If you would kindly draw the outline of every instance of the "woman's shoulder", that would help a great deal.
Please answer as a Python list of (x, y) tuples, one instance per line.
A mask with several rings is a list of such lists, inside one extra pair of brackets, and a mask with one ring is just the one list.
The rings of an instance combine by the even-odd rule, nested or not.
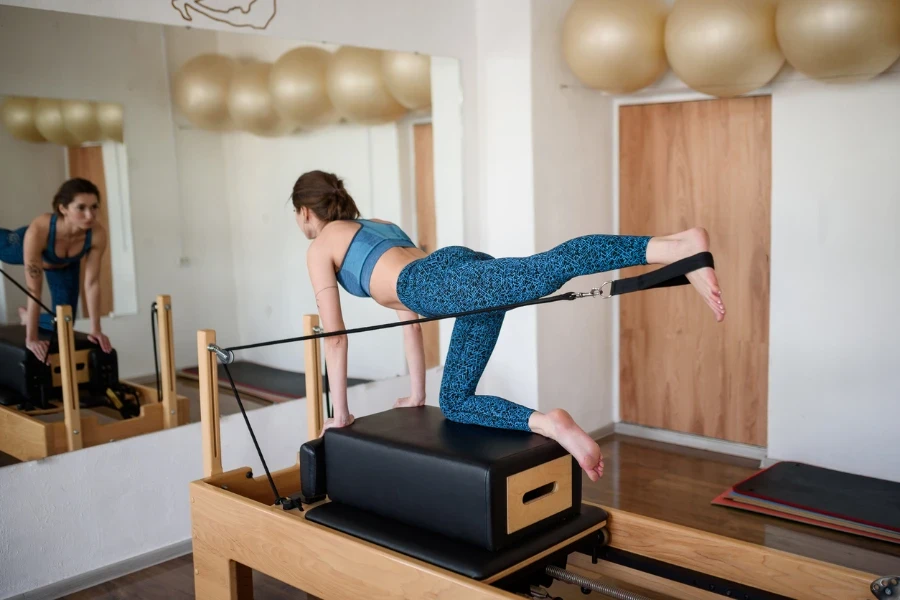
[(108, 242), (108, 234), (106, 228), (99, 221), (91, 227), (91, 244), (93, 248), (102, 247)]
[(32, 219), (30, 226), (35, 226), (39, 227), (48, 228), (52, 219), (53, 213), (48, 212), (40, 214)]

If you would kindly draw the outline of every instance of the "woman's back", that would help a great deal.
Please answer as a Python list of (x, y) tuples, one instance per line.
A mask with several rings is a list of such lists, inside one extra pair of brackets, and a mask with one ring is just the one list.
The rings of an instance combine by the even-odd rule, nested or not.
[(314, 241), (318, 255), (321, 251), (330, 258), (339, 284), (348, 292), (358, 297), (371, 297), (380, 303), (389, 307), (402, 308), (396, 297), (396, 281), (401, 270), (409, 263), (425, 255), (402, 229), (392, 222), (379, 219), (350, 219), (329, 222)]

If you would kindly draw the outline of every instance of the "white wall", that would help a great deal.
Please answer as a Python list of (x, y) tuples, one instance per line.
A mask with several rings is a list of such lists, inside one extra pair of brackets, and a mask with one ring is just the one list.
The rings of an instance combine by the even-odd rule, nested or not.
[[(58, 186), (64, 181), (66, 168), (65, 149), (57, 145), (28, 143), (14, 138), (5, 127), (0, 127), (0, 181), (4, 182), (0, 203), (0, 229), (13, 230), (28, 225), (39, 213), (52, 211), (52, 200)], [(1, 274), (0, 288), (5, 300), (5, 311), (0, 312), (0, 323), (19, 323), (18, 308), (26, 306), (28, 297)], [(6, 61), (0, 61), (0, 97), (13, 94), (6, 83), (13, 65)], [(25, 282), (23, 267), (2, 263), (0, 267), (24, 286)], [(42, 287), (42, 301), (51, 308), (51, 300), (47, 284)], [(0, 24), (3, 13), (0, 9)]]
[[(57, 12), (36, 11), (0, 6), (0, 56), (7, 57), (1, 62), (0, 92), (49, 97), (72, 97), (119, 102), (124, 105), (124, 133), (128, 154), (128, 172), (137, 281), (138, 315), (103, 319), (103, 328), (118, 350), (120, 374), (123, 378), (153, 372), (153, 351), (150, 334), (149, 307), (158, 294), (172, 294), (176, 358), (180, 364), (196, 362), (195, 333), (199, 323), (219, 329), (223, 338), (233, 337), (234, 307), (232, 300), (212, 302), (195, 290), (216, 290), (215, 269), (204, 268), (223, 259), (213, 244), (227, 220), (217, 205), (192, 205), (192, 212), (181, 216), (177, 168), (189, 168), (190, 163), (177, 165), (170, 108), (162, 30), (158, 25), (90, 18)], [(183, 239), (188, 239), (195, 250), (190, 267), (179, 268)], [(35, 187), (42, 199), (52, 198), (52, 192)], [(75, 327), (83, 331), (90, 324), (80, 319)], [(63, 177), (53, 177), (51, 186), (54, 190)]]
[(889, 434), (900, 420), (900, 316), (897, 311), (900, 282), (895, 275), (900, 240), (900, 67), (891, 74), (869, 83), (841, 86), (797, 82), (777, 88), (772, 98), (772, 232), (768, 454), (772, 457), (803, 461), (844, 471), (900, 481), (900, 446)]
[[(529, 255), (535, 252), (534, 196), (532, 146), (531, 89), (531, 16), (520, 0), (499, 0), (476, 5), (476, 27), (478, 38), (478, 153), (483, 165), (478, 181), (481, 204), (478, 214), (479, 226), (475, 248), (496, 257)], [(493, 394), (532, 408), (537, 408), (538, 400), (537, 386), (536, 307), (523, 307), (507, 313), (495, 350), (487, 366), (478, 393)]]
[[(567, 67), (561, 53), (561, 27), (569, 3), (532, 2), (532, 108), (536, 251), (546, 251), (575, 236), (617, 233), (617, 224), (613, 222), (611, 141), (612, 99), (581, 88)], [(545, 305), (538, 310), (537, 324), (538, 374), (540, 409), (564, 408), (587, 431), (597, 430), (613, 422), (612, 378), (618, 376), (613, 369), (613, 310), (610, 302), (593, 299)], [(575, 279), (559, 291), (588, 291), (616, 273), (606, 273)]]

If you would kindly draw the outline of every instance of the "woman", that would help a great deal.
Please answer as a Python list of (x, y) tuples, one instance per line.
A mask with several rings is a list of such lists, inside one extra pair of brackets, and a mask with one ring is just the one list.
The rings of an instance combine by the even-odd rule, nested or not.
[[(28, 225), (15, 230), (0, 230), (0, 262), (25, 266), (26, 287), (35, 298), (41, 298), (44, 272), (46, 275), (54, 309), (59, 305), (70, 305), (74, 316), (77, 312), (80, 287), (80, 266), (82, 258), (86, 256), (84, 289), (91, 322), (90, 339), (108, 353), (113, 348), (101, 329), (99, 310), (100, 289), (99, 284), (100, 260), (108, 245), (107, 233), (96, 217), (101, 195), (96, 186), (86, 179), (75, 178), (67, 181), (60, 186), (52, 202), (53, 212), (40, 215)], [(53, 331), (52, 316), (41, 310), (37, 302), (29, 298), (26, 307), (18, 309), (22, 324), (26, 326), (26, 346), (41, 362), (46, 362), (50, 341), (39, 339), (39, 329)]]
[[(372, 298), (383, 306), (396, 310), (401, 321), (492, 307), (536, 299), (555, 292), (574, 277), (645, 264), (667, 264), (709, 249), (708, 236), (702, 228), (664, 237), (592, 235), (571, 239), (548, 251), (523, 258), (497, 258), (462, 247), (446, 247), (426, 256), (397, 226), (384, 220), (361, 220), (358, 209), (338, 177), (318, 170), (303, 174), (295, 183), (292, 195), (298, 226), (311, 242), (306, 260), (324, 330), (345, 330), (337, 285), (354, 295)], [(447, 418), (458, 422), (535, 432), (555, 440), (574, 456), (593, 482), (603, 475), (603, 464), (599, 446), (564, 410), (554, 409), (545, 414), (498, 397), (474, 393), (498, 337), (505, 313), (498, 311), (459, 317), (455, 323), (440, 388), (439, 405)], [(325, 428), (346, 426), (353, 422), (346, 396), (347, 336), (324, 337), (325, 351), (333, 398), (333, 418), (326, 421)], [(411, 383), (411, 396), (396, 401), (395, 407), (419, 406), (425, 403), (424, 351), (420, 325), (403, 326)], [(702, 267), (686, 276), (720, 322), (724, 317), (725, 310), (714, 269)]]

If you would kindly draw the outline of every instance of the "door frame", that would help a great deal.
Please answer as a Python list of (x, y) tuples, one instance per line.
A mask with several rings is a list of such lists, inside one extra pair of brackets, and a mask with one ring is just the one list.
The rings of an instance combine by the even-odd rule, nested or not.
[(415, 176), (415, 125), (433, 124), (431, 112), (422, 114), (413, 114), (402, 119), (401, 123), (404, 137), (407, 138), (403, 142), (408, 149), (407, 166), (408, 171), (404, 186), (408, 193), (403, 195), (401, 207), (402, 225), (414, 238), (415, 243), (419, 246), (417, 210), (415, 198)]
[[(612, 350), (614, 375), (611, 379), (612, 421), (617, 432), (697, 448), (710, 450), (764, 461), (767, 456), (767, 446), (757, 446), (722, 440), (669, 430), (659, 430), (637, 425), (622, 423), (621, 418), (620, 376), (621, 326), (620, 297), (614, 296), (610, 299), (612, 303)], [(611, 116), (612, 148), (611, 196), (612, 212), (612, 233), (620, 234), (620, 131), (619, 124), (620, 107), (625, 106), (716, 100), (720, 98), (685, 88), (654, 91), (650, 89), (642, 95), (613, 96)], [(775, 92), (770, 84), (741, 95), (743, 97), (772, 96)], [(609, 279), (620, 278), (620, 270), (609, 273)]]

